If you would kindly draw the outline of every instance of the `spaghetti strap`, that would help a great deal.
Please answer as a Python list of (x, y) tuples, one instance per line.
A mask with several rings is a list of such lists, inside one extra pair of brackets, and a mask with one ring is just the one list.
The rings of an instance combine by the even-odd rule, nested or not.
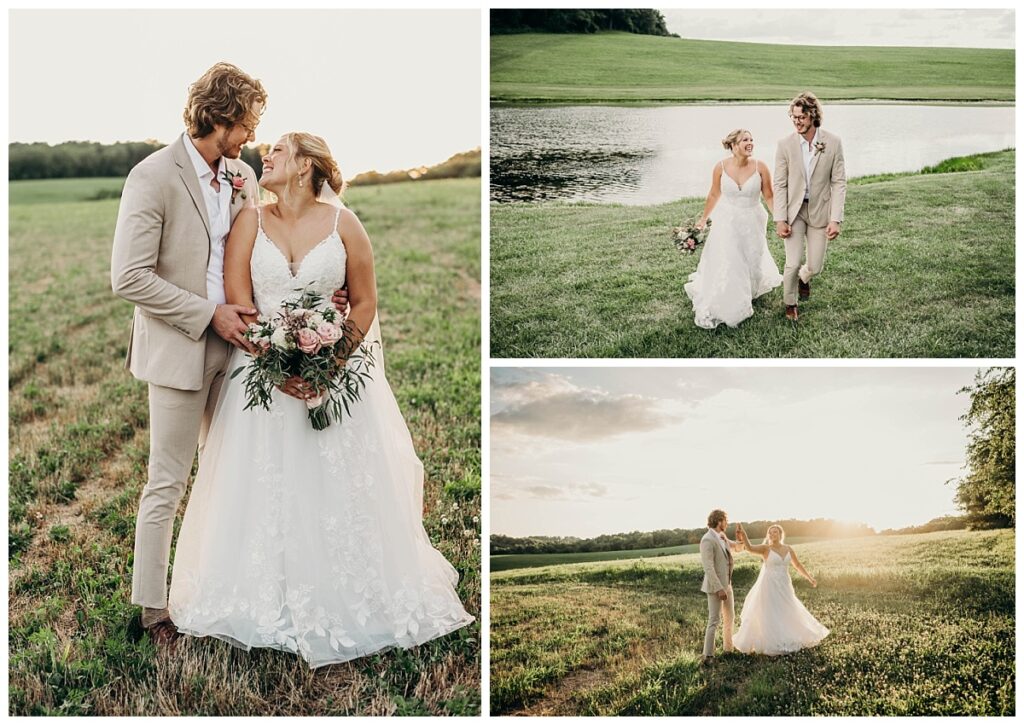
[(262, 228), (262, 208), (258, 205), (256, 205), (256, 209), (258, 218), (258, 231), (265, 234)]
[(333, 231), (337, 231), (338, 225), (340, 221), (340, 216), (342, 209), (340, 205), (337, 209), (335, 218), (334, 223), (334, 227)]

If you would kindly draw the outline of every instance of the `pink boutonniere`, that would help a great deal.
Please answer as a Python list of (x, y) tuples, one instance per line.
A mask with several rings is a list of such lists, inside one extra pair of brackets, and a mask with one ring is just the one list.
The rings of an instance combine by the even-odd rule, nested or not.
[(247, 198), (244, 188), (246, 180), (240, 172), (232, 172), (226, 167), (221, 177), (231, 185), (232, 192), (231, 197), (231, 203), (235, 203), (236, 197), (240, 195), (243, 200)]
[(814, 145), (815, 151), (817, 155), (823, 153), (826, 147), (826, 143), (823, 141), (817, 141)]

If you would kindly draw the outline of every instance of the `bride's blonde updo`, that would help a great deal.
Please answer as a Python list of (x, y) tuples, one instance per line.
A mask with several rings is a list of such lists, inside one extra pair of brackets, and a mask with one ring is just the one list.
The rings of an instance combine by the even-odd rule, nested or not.
[(779, 530), (780, 534), (780, 543), (784, 543), (785, 537), (785, 532), (782, 526), (778, 524), (771, 524), (766, 531), (764, 542), (766, 544), (770, 544), (771, 540), (770, 535), (770, 531), (774, 528)]
[(306, 132), (291, 132), (285, 135), (295, 157), (308, 158), (312, 163), (312, 173), (311, 184), (314, 195), (318, 197), (325, 182), (335, 193), (340, 194), (345, 186), (343, 178), (326, 142), (323, 138)]
[(729, 134), (722, 140), (722, 144), (725, 150), (730, 151), (744, 133), (750, 133), (750, 131), (746, 129), (736, 129)]

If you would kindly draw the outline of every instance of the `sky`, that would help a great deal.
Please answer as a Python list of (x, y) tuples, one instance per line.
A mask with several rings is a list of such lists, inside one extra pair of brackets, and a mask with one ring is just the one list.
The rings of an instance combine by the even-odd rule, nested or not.
[(701, 10), (662, 9), (669, 31), (686, 38), (781, 44), (964, 47), (1012, 49), (1015, 43), (1015, 11), (1007, 9), (972, 10), (956, 9), (910, 9), (890, 10), (868, 9), (819, 9), (813, 10), (757, 9)]
[(938, 516), (958, 513), (953, 500), (956, 487), (945, 482), (962, 474), (968, 433), (959, 417), (969, 408), (969, 395), (956, 392), (973, 381), (977, 368), (831, 368), (498, 368), (491, 370), (491, 532), (514, 536), (541, 535), (591, 537), (608, 533), (702, 527), (710, 510), (723, 507), (733, 521), (824, 518), (868, 524), (878, 530), (924, 523)]
[(9, 141), (57, 143), (70, 140), (102, 142), (156, 140), (166, 143), (183, 133), (182, 113), (189, 85), (217, 61), (229, 61), (263, 82), (270, 99), (257, 134), (257, 143), (272, 143), (287, 131), (304, 130), (324, 136), (346, 178), (371, 169), (386, 171), (439, 163), (454, 154), (481, 146), (481, 105), (480, 13), (473, 10), (18, 10), (9, 13), (10, 63)]

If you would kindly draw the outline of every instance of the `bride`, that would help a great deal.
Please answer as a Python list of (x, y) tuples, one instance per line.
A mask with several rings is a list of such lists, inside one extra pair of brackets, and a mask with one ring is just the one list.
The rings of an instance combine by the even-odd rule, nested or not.
[(733, 155), (714, 166), (712, 183), (702, 215), (697, 223), (698, 230), (705, 227), (713, 209), (719, 210), (707, 239), (697, 269), (683, 288), (693, 303), (695, 324), (701, 328), (712, 329), (723, 323), (732, 328), (753, 315), (752, 300), (770, 291), (782, 283), (782, 277), (768, 249), (766, 235), (768, 215), (761, 201), (762, 195), (770, 209), (773, 202), (772, 182), (767, 165), (752, 158), (754, 143), (749, 131), (741, 129), (732, 132), (723, 141), (723, 146)]
[[(363, 346), (374, 345), (377, 363), (359, 401), (351, 405), (351, 416), (318, 432), (309, 424), (304, 400), (316, 392), (302, 390), (295, 379), (275, 393), (270, 410), (244, 408), (246, 401), (242, 375), (224, 383), (177, 542), (168, 610), (180, 632), (201, 637), (210, 635), (242, 648), (265, 647), (299, 654), (312, 668), (349, 660), (393, 646), (412, 647), (472, 623), (454, 588), (459, 574), (430, 543), (422, 524), (423, 467), (415, 453), (410, 434), (385, 377), (376, 316), (376, 287), (370, 241), (354, 213), (330, 202), (342, 188), (342, 178), (323, 138), (304, 133), (287, 133), (264, 157), (260, 185), (276, 195), (278, 202), (239, 213), (226, 244), (225, 283), (228, 302), (252, 307), (269, 316), (302, 287), (328, 298), (347, 282), (351, 307), (349, 319), (360, 330), (368, 330)], [(245, 352), (235, 349), (229, 371), (246, 364)]]
[(829, 634), (829, 630), (816, 620), (795, 595), (789, 572), (789, 562), (816, 588), (816, 582), (801, 564), (794, 550), (783, 543), (785, 535), (783, 528), (777, 524), (769, 527), (763, 545), (751, 545), (745, 533), (741, 536), (744, 550), (763, 556), (764, 563), (757, 579), (745, 598), (741, 614), (741, 626), (732, 639), (736, 650), (749, 654), (780, 655), (816, 645)]

